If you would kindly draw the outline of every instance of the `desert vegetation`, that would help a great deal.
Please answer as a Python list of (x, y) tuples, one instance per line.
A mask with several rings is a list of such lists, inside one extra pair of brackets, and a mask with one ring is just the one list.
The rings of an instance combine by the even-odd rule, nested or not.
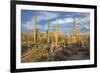
[[(53, 61), (55, 61), (76, 60), (82, 60), (89, 59), (90, 57), (90, 35), (88, 34), (80, 34), (80, 32), (76, 29), (75, 25), (75, 21), (74, 23), (73, 32), (70, 34), (64, 35), (59, 32), (59, 29), (56, 23), (55, 30), (56, 31), (52, 32), (49, 31), (50, 27), (48, 22), (48, 31), (46, 32), (38, 32), (36, 28), (36, 23), (34, 23), (34, 31), (30, 33), (21, 34), (21, 61), (22, 63), (37, 62)], [(33, 18), (36, 20), (36, 17)]]

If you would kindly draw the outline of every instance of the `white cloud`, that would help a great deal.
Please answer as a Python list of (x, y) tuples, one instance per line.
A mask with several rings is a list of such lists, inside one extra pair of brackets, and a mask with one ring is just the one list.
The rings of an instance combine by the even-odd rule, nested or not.
[(73, 23), (74, 19), (72, 18), (66, 18), (64, 19), (65, 23), (69, 23), (67, 24)]
[[(83, 28), (84, 27), (88, 29), (89, 29), (89, 24), (84, 24), (84, 23), (89, 21), (89, 17), (85, 17), (80, 19), (76, 18), (76, 24), (77, 22), (76, 26), (79, 28)], [(72, 18), (66, 18), (62, 19), (58, 19), (58, 22), (59, 25), (64, 24), (68, 24), (72, 23), (73, 24), (74, 19)], [(24, 24), (22, 24), (24, 28), (26, 28), (28, 30), (32, 30), (34, 26), (32, 25), (34, 25), (34, 21), (32, 20), (29, 21)], [(48, 25), (46, 25), (42, 26), (41, 24), (37, 24), (37, 28), (39, 29), (43, 29), (47, 30), (48, 29)], [(56, 26), (55, 25), (57, 22), (56, 20), (52, 21), (50, 23), (50, 28), (53, 29), (51, 28)]]
[(30, 21), (29, 21), (24, 24), (22, 24), (22, 28), (23, 27), (28, 30), (32, 30), (33, 29), (33, 25), (34, 21), (32, 20)]
[(45, 20), (49, 20), (54, 19), (59, 16), (57, 15), (59, 14), (48, 12), (40, 12), (42, 13), (38, 14), (38, 18), (37, 16), (38, 21)]
[[(66, 18), (62, 19), (58, 19), (58, 24), (60, 25), (61, 24), (68, 24), (73, 23), (74, 19), (73, 21), (73, 18)], [(55, 20), (50, 23), (55, 24), (57, 23), (57, 21), (56, 20)]]
[(77, 20), (77, 25), (79, 28), (83, 28), (83, 27), (87, 29), (91, 28), (90, 27), (90, 17), (88, 16), (85, 17)]
[[(29, 21), (24, 24), (22, 24), (23, 29), (22, 27), (22, 29), (31, 30), (33, 30), (34, 25), (34, 21), (32, 20)], [(42, 25), (38, 24), (37, 23), (37, 28), (40, 29), (44, 28), (43, 27)]]
[(91, 17), (87, 16), (82, 18), (77, 20), (77, 23), (82, 23), (86, 22), (90, 20), (90, 18)]
[[(59, 15), (58, 14), (52, 13), (51, 12), (41, 12), (41, 13), (39, 12), (37, 17), (37, 22), (44, 20), (48, 21), (48, 20), (52, 20), (52, 21), (50, 21), (50, 30), (53, 30), (54, 29), (57, 22), (56, 19)], [(86, 16), (82, 18), (82, 17), (76, 17), (76, 27), (81, 30), (80, 31), (82, 31), (81, 29), (85, 28), (84, 30), (86, 29), (87, 30), (87, 29), (90, 29), (90, 24), (87, 23), (90, 21), (90, 19), (89, 16)], [(60, 18), (60, 19), (58, 19), (58, 25), (60, 25), (63, 26), (64, 23), (65, 25), (69, 25), (69, 26), (72, 25), (73, 26), (74, 19), (72, 17)], [(22, 24), (22, 27), (24, 27), (24, 29), (26, 29), (26, 30), (33, 30), (33, 27), (34, 27), (34, 20), (33, 19), (27, 22), (25, 24)], [(37, 24), (37, 27), (38, 29), (47, 30), (48, 29), (48, 25), (47, 24), (41, 25), (41, 24)], [(70, 27), (65, 27), (64, 29), (63, 27), (60, 27), (61, 28), (61, 31), (60, 32), (64, 33), (66, 30), (65, 29), (70, 29), (69, 31), (71, 31)], [(40, 13), (40, 14), (39, 13)], [(53, 20), (52, 19), (53, 19)], [(54, 20), (55, 19), (55, 20)], [(73, 27), (72, 28), (73, 28)]]

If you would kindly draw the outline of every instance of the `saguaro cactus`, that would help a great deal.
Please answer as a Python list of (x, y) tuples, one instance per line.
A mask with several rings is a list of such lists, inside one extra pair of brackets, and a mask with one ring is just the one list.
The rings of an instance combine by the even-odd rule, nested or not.
[(76, 32), (76, 18), (74, 16), (74, 20), (73, 29), (73, 33), (75, 36)]
[(48, 39), (48, 45), (50, 41), (50, 32), (49, 34), (50, 30), (50, 21), (48, 21), (48, 37), (47, 41)]
[(34, 16), (34, 41), (36, 44), (36, 31), (37, 33), (36, 24), (36, 20), (37, 16)]
[(56, 19), (57, 23), (55, 29), (55, 45), (57, 45), (58, 41), (58, 19)]

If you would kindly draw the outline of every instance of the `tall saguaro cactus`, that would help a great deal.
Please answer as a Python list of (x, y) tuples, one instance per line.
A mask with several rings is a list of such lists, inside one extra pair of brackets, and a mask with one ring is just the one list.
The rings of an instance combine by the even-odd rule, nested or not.
[(36, 20), (37, 16), (34, 16), (34, 41), (36, 44), (36, 31), (37, 33), (36, 24)]
[(55, 32), (55, 45), (57, 45), (58, 41), (58, 19), (56, 19), (57, 25), (56, 23)]
[(48, 45), (50, 41), (50, 32), (49, 34), (50, 30), (50, 21), (48, 21), (48, 37), (47, 41), (48, 39)]
[(76, 18), (74, 16), (74, 20), (73, 29), (73, 33), (75, 36), (76, 32)]

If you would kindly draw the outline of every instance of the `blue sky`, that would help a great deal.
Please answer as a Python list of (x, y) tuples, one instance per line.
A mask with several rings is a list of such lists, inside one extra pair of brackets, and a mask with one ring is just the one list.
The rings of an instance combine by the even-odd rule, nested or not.
[(76, 12), (60, 12), (56, 11), (58, 12), (54, 11), (45, 11), (29, 10), (21, 10), (21, 27), (22, 33), (26, 33), (33, 32), (34, 22), (34, 16), (37, 16), (37, 26), (38, 32), (46, 32), (48, 28), (48, 21), (50, 21), (50, 30), (52, 33), (55, 29), (56, 21), (57, 18), (58, 20), (58, 24), (59, 32), (63, 33), (64, 34), (71, 34), (72, 30), (73, 32), (73, 28), (74, 16), (76, 19), (76, 28), (79, 29), (81, 34), (86, 34), (90, 32), (90, 13)]

